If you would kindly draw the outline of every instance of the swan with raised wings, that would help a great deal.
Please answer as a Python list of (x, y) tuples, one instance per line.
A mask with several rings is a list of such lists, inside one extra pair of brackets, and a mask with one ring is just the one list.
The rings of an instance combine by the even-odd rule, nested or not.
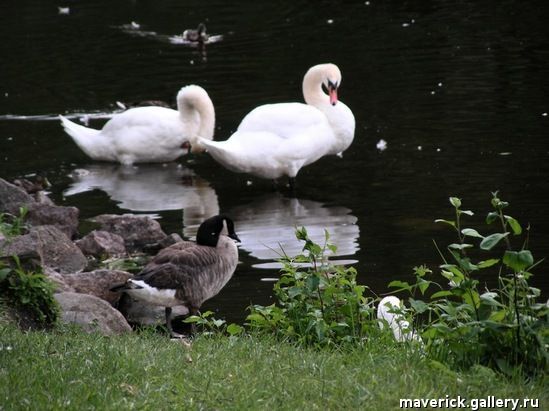
[[(325, 155), (340, 154), (349, 147), (354, 138), (355, 120), (352, 111), (337, 98), (337, 90), (341, 83), (341, 73), (336, 65), (329, 63), (312, 66), (306, 73), (303, 80), (303, 95), (306, 103), (283, 103), (262, 105), (256, 108), (244, 117), (236, 132), (227, 141), (210, 141), (203, 138), (198, 139), (201, 148), (205, 148), (215, 160), (228, 169), (237, 172), (248, 173), (262, 178), (275, 179), (285, 176), (289, 177), (292, 188), (297, 174), (301, 168), (316, 161)], [(323, 91), (323, 87), (327, 90), (328, 94)]]
[(117, 162), (127, 165), (138, 163), (168, 162), (176, 159), (187, 152), (188, 145), (191, 143), (193, 152), (200, 152), (200, 145), (192, 143), (200, 136), (206, 141), (213, 138), (215, 122), (215, 113), (213, 104), (207, 93), (202, 87), (195, 85), (188, 85), (179, 91), (177, 97), (177, 110), (156, 106), (141, 107), (133, 108), (116, 115), (107, 122), (101, 130), (92, 129), (80, 125), (60, 116), (64, 129), (73, 139), (78, 146), (90, 157), (95, 160)]

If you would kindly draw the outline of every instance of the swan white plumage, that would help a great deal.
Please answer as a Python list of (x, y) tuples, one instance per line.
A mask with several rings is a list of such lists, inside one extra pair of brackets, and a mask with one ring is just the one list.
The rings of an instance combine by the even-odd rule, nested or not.
[[(379, 320), (386, 321), (393, 333), (394, 337), (397, 342), (401, 342), (413, 340), (416, 341), (420, 341), (418, 335), (414, 333), (409, 323), (405, 318), (402, 313), (399, 312), (402, 308), (400, 299), (394, 296), (386, 296), (379, 302), (377, 312), (377, 317)], [(380, 328), (383, 328), (383, 323), (380, 323)]]
[[(312, 66), (306, 73), (303, 80), (303, 95), (306, 103), (283, 103), (263, 105), (256, 108), (244, 117), (236, 132), (227, 141), (209, 141), (199, 137), (198, 143), (204, 147), (216, 161), (232, 171), (248, 173), (262, 178), (273, 179), (288, 175), (291, 184), (301, 168), (316, 161), (323, 156), (331, 154), (339, 154), (349, 147), (354, 138), (355, 120), (352, 111), (337, 98), (337, 90), (341, 82), (341, 73), (336, 65), (329, 63)], [(323, 85), (328, 91), (328, 95), (322, 91)]]
[(59, 115), (65, 130), (85, 153), (94, 160), (118, 162), (127, 165), (135, 163), (171, 162), (186, 153), (185, 145), (191, 144), (193, 152), (201, 152), (200, 145), (194, 143), (199, 136), (209, 141), (213, 138), (215, 122), (215, 113), (213, 104), (207, 93), (202, 87), (195, 85), (188, 85), (179, 91), (177, 97), (177, 110), (156, 106), (141, 107), (133, 108), (116, 115), (106, 123), (101, 130), (91, 129), (75, 123)]

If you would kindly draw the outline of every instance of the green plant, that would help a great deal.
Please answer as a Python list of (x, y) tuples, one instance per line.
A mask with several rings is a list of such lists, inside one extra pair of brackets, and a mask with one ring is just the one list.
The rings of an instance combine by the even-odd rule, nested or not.
[(373, 299), (363, 296), (367, 287), (356, 283), (356, 269), (332, 265), (326, 257), (326, 250), (336, 251), (336, 247), (329, 243), (329, 233), (325, 230), (325, 242), (323, 247), (311, 241), (305, 228), (296, 229), (296, 237), (305, 243), (302, 254), (291, 258), (285, 255), (280, 261), (283, 265), (280, 278), (274, 285), (276, 303), (269, 306), (254, 305), (249, 308), (250, 313), (247, 317), (247, 326), (253, 330), (272, 333), (280, 337), (306, 344), (321, 346), (362, 341), (373, 329), (377, 330), (377, 322), (375, 321)]
[(9, 238), (23, 234), (26, 228), (24, 221), (28, 211), (26, 207), (19, 207), (19, 217), (8, 213), (0, 213), (0, 234), (2, 234), (6, 237)]
[[(472, 211), (461, 209), (461, 200), (455, 197), (449, 198), (455, 213), (455, 220), (434, 220), (449, 226), (456, 232), (458, 241), (448, 245), (445, 253), (434, 243), (443, 261), (439, 272), (448, 282), (448, 287), (427, 279), (433, 272), (424, 266), (414, 268), (416, 281), (413, 285), (402, 281), (393, 281), (388, 285), (410, 293), (409, 303), (411, 312), (426, 344), (427, 351), (436, 358), (460, 367), (467, 367), (478, 363), (497, 369), (509, 375), (517, 371), (527, 374), (546, 371), (549, 361), (547, 349), (549, 343), (548, 321), (549, 310), (546, 304), (535, 302), (540, 295), (540, 290), (529, 285), (529, 280), (532, 276), (531, 270), (538, 264), (528, 248), (529, 228), (525, 231), (516, 219), (504, 213), (509, 204), (501, 200), (496, 191), (492, 196), (491, 204), (493, 209), (486, 217), (486, 224), (499, 223), (501, 230), (485, 236), (475, 229), (463, 226), (462, 217), (474, 215)], [(481, 287), (480, 282), (490, 272), (499, 280), (494, 290)], [(427, 292), (432, 286), (438, 289), (426, 299)], [(513, 248), (511, 240), (520, 241), (520, 248)]]
[(200, 329), (202, 334), (208, 335), (228, 333), (231, 336), (242, 334), (244, 330), (242, 326), (233, 323), (227, 324), (225, 320), (215, 318), (212, 311), (207, 311), (197, 315), (193, 315), (186, 318), (184, 322), (196, 325)]
[(54, 288), (53, 284), (40, 272), (27, 271), (22, 268), (18, 257), (14, 256), (15, 267), (9, 267), (0, 261), (0, 290), (11, 307), (14, 307), (20, 316), (28, 317), (31, 323), (37, 323), (42, 326), (54, 324), (57, 321), (59, 310), (57, 303), (53, 296)]

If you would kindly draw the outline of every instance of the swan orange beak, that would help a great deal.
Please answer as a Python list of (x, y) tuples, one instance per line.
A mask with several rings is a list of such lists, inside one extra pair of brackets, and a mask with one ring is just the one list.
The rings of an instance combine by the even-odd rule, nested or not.
[(330, 104), (334, 107), (338, 100), (337, 91), (337, 86), (331, 82), (329, 80), (328, 85), (328, 91)]

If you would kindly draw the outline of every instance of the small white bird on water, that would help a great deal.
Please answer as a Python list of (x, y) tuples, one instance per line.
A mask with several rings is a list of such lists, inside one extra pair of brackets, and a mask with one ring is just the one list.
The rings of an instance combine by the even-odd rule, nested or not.
[(199, 145), (194, 143), (199, 137), (205, 140), (213, 139), (215, 120), (215, 113), (213, 104), (207, 93), (202, 87), (195, 85), (189, 85), (181, 89), (177, 96), (177, 111), (167, 107), (151, 106), (133, 108), (116, 115), (106, 123), (101, 130), (91, 129), (75, 123), (59, 115), (66, 133), (70, 135), (78, 146), (91, 158), (95, 160), (117, 162), (126, 165), (141, 163), (170, 162), (187, 153), (190, 144), (194, 153), (201, 150)]
[(232, 276), (238, 263), (238, 251), (235, 241), (240, 242), (231, 219), (222, 215), (218, 215), (205, 220), (199, 227), (196, 238), (196, 242), (185, 241), (177, 243), (160, 251), (144, 269), (133, 278), (122, 284), (112, 287), (111, 291), (126, 292), (132, 297), (151, 304), (165, 306), (166, 325), (171, 335), (177, 337), (181, 336), (173, 332), (171, 321), (172, 307), (181, 305), (186, 307), (191, 315), (196, 314), (203, 302), (218, 294)]
[(326, 155), (340, 154), (349, 147), (353, 140), (355, 128), (355, 119), (350, 109), (338, 99), (337, 91), (341, 83), (341, 73), (336, 65), (329, 63), (314, 66), (309, 69), (303, 79), (303, 95), (306, 103), (283, 103), (263, 105), (256, 108), (244, 117), (236, 132), (225, 141), (211, 141), (201, 138), (197, 139), (202, 149), (204, 147), (215, 160), (231, 171), (250, 174), (267, 179), (277, 179), (283, 176), (289, 177), (292, 188), (298, 171), (303, 167), (316, 161)]

